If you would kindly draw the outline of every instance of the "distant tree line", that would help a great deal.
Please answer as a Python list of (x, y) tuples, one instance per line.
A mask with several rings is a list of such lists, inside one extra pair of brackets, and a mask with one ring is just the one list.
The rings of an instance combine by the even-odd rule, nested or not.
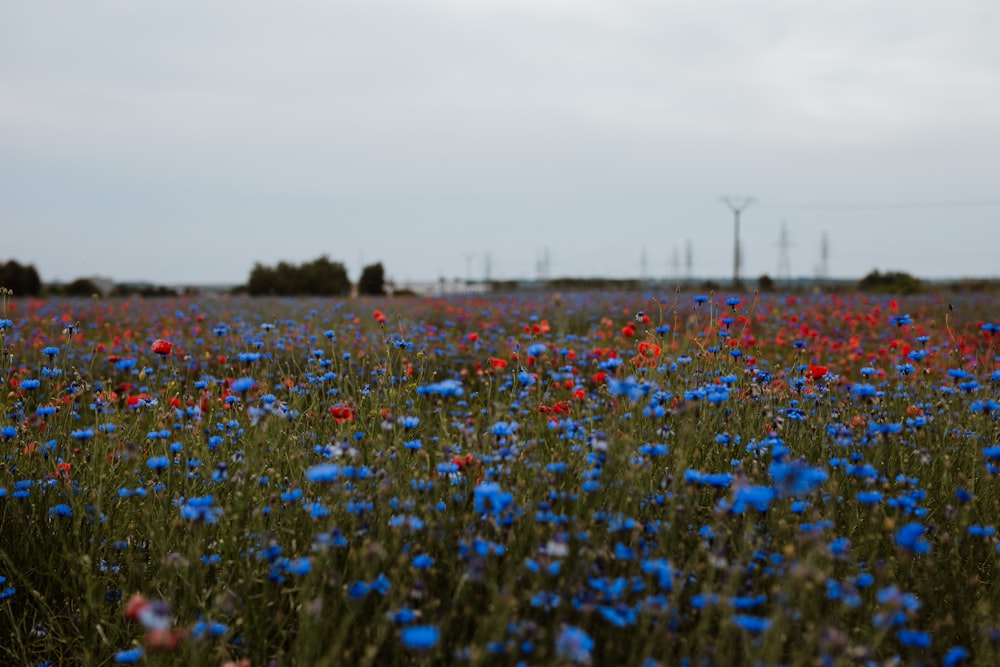
[(876, 269), (864, 277), (858, 284), (858, 290), (865, 292), (888, 293), (905, 295), (918, 293), (923, 291), (923, 285), (920, 280), (905, 272), (891, 272), (881, 273)]
[[(295, 264), (283, 261), (273, 266), (256, 263), (252, 269), (245, 287), (245, 292), (252, 296), (272, 295), (277, 296), (348, 296), (353, 289), (344, 263), (331, 261), (325, 254), (317, 259), (301, 264)], [(381, 262), (363, 267), (358, 286), (358, 293), (362, 295), (385, 295), (385, 271)]]
[(42, 293), (42, 284), (36, 268), (32, 265), (23, 265), (14, 260), (9, 260), (0, 266), (0, 285), (14, 292), (14, 296), (36, 296)]

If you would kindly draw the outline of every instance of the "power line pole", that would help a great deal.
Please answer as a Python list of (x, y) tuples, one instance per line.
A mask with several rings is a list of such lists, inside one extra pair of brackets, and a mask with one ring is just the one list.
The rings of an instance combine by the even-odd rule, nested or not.
[(465, 276), (466, 284), (471, 284), (472, 280), (472, 266), (473, 254), (468, 252), (462, 254), (465, 260), (466, 268)]
[(790, 281), (791, 274), (789, 250), (792, 246), (788, 232), (786, 222), (782, 221), (781, 231), (778, 244), (779, 250), (779, 256), (777, 278), (784, 281)]
[(692, 282), (693, 276), (693, 248), (690, 238), (686, 241), (685, 264), (685, 282), (688, 286)]
[(821, 240), (821, 253), (820, 274), (820, 278), (822, 281), (826, 281), (828, 277), (829, 267), (829, 245), (827, 232), (824, 231)]
[(740, 241), (739, 226), (741, 213), (755, 201), (752, 197), (723, 196), (720, 200), (734, 213), (734, 260), (733, 283), (734, 288), (739, 288), (741, 285), (740, 276)]

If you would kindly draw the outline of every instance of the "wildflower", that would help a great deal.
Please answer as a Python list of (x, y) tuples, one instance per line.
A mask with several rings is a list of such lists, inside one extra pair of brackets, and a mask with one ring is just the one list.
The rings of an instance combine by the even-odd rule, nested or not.
[(954, 667), (969, 657), (969, 653), (968, 650), (960, 646), (954, 646), (945, 655), (941, 663), (946, 667)]
[(476, 513), (487, 513), (495, 515), (499, 514), (513, 502), (513, 498), (512, 494), (503, 492), (499, 484), (495, 482), (484, 482), (475, 487), (474, 492), (474, 505)]
[(737, 489), (735, 495), (731, 510), (736, 513), (744, 513), (749, 506), (759, 512), (766, 512), (770, 503), (777, 496), (777, 492), (772, 487), (750, 485)]
[(809, 365), (808, 369), (809, 374), (815, 382), (826, 377), (829, 372), (828, 368), (824, 366), (813, 365)]
[(338, 404), (331, 406), (329, 410), (334, 419), (339, 423), (354, 421), (355, 418), (353, 410), (350, 406), (346, 405)]
[(214, 505), (214, 497), (208, 494), (207, 496), (192, 498), (186, 501), (181, 507), (180, 513), (182, 518), (198, 522), (213, 524), (218, 522), (218, 518), (223, 512), (222, 508)]
[(254, 387), (256, 383), (254, 379), (249, 377), (241, 377), (232, 381), (230, 387), (233, 392), (240, 393), (244, 393)]
[(772, 624), (771, 620), (755, 616), (745, 615), (735, 615), (732, 620), (738, 626), (754, 634), (759, 634), (768, 630)]
[(592, 661), (591, 653), (594, 647), (593, 639), (583, 630), (574, 626), (563, 625), (556, 639), (555, 650), (558, 657), (569, 662), (584, 665), (590, 665)]
[(143, 656), (145, 652), (140, 646), (132, 649), (119, 651), (114, 655), (113, 662), (120, 664), (133, 664), (138, 662)]
[(437, 645), (440, 639), (440, 633), (437, 627), (426, 625), (424, 626), (409, 626), (403, 629), (401, 633), (401, 641), (405, 647), (414, 650), (422, 651), (430, 649)]
[(434, 563), (434, 558), (426, 554), (421, 554), (413, 557), (413, 566), (419, 570), (429, 569)]
[(313, 466), (306, 470), (305, 476), (307, 480), (314, 483), (330, 483), (335, 481), (340, 476), (341, 468), (338, 464), (327, 463)]
[(897, 633), (897, 638), (902, 645), (910, 647), (923, 648), (929, 647), (931, 643), (931, 638), (928, 632), (904, 629), (900, 629)]
[(156, 471), (166, 469), (170, 464), (170, 460), (165, 456), (154, 456), (147, 460), (147, 465), (151, 470)]
[(446, 379), (439, 382), (423, 386), (417, 387), (417, 393), (420, 395), (434, 394), (444, 396), (463, 396), (464, 390), (460, 382), (453, 379)]
[(854, 383), (851, 387), (851, 392), (857, 396), (862, 397), (875, 397), (878, 393), (875, 386), (867, 383)]
[(311, 561), (305, 557), (289, 560), (285, 570), (296, 576), (304, 576), (311, 571)]
[(927, 554), (930, 550), (930, 545), (922, 536), (927, 530), (925, 526), (919, 523), (909, 523), (901, 528), (895, 535), (895, 541), (897, 545), (915, 554)]

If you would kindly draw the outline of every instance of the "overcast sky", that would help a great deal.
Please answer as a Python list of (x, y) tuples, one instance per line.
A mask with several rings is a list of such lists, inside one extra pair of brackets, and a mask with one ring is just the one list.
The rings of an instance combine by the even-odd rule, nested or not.
[(743, 212), (744, 277), (778, 273), (781, 222), (787, 223), (791, 274), (813, 276), (819, 264), (822, 234), (829, 235), (829, 274), (854, 278), (878, 267), (933, 277), (1000, 274), (1000, 4), (993, 0), (839, 0), (833, 3), (792, 0), (496, 0), (68, 1), (6, 0), (0, 22), (0, 257), (34, 263), (46, 281), (95, 274), (168, 283), (242, 282), (255, 262), (306, 261), (324, 253), (347, 264), (355, 280), (361, 264), (380, 260), (396, 281), (483, 276), (488, 253), (494, 278), (534, 277), (539, 256), (547, 248), (551, 275), (639, 276), (644, 248), (648, 276), (683, 274), (688, 242), (695, 276), (732, 275), (733, 217), (720, 195), (750, 195), (757, 201)]

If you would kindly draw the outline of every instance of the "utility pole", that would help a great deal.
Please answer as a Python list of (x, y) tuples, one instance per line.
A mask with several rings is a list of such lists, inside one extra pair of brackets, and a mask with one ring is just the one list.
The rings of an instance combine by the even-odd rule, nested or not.
[(827, 232), (824, 231), (822, 235), (821, 244), (820, 280), (824, 282), (828, 279), (829, 267), (829, 245)]
[(740, 216), (743, 210), (750, 206), (755, 200), (751, 197), (747, 197), (725, 196), (720, 199), (734, 213), (734, 260), (733, 283), (734, 288), (741, 288), (740, 273), (740, 236), (739, 232)]
[(465, 280), (467, 285), (471, 284), (472, 280), (472, 268), (473, 254), (468, 252), (463, 254), (465, 261), (466, 267), (465, 276)]
[(778, 280), (783, 281), (790, 281), (791, 277), (789, 250), (792, 246), (789, 236), (786, 222), (782, 221), (781, 231), (778, 244), (779, 250), (779, 256), (777, 276)]
[(689, 238), (686, 242), (685, 261), (685, 281), (686, 285), (690, 285), (693, 279), (693, 248), (691, 240)]

